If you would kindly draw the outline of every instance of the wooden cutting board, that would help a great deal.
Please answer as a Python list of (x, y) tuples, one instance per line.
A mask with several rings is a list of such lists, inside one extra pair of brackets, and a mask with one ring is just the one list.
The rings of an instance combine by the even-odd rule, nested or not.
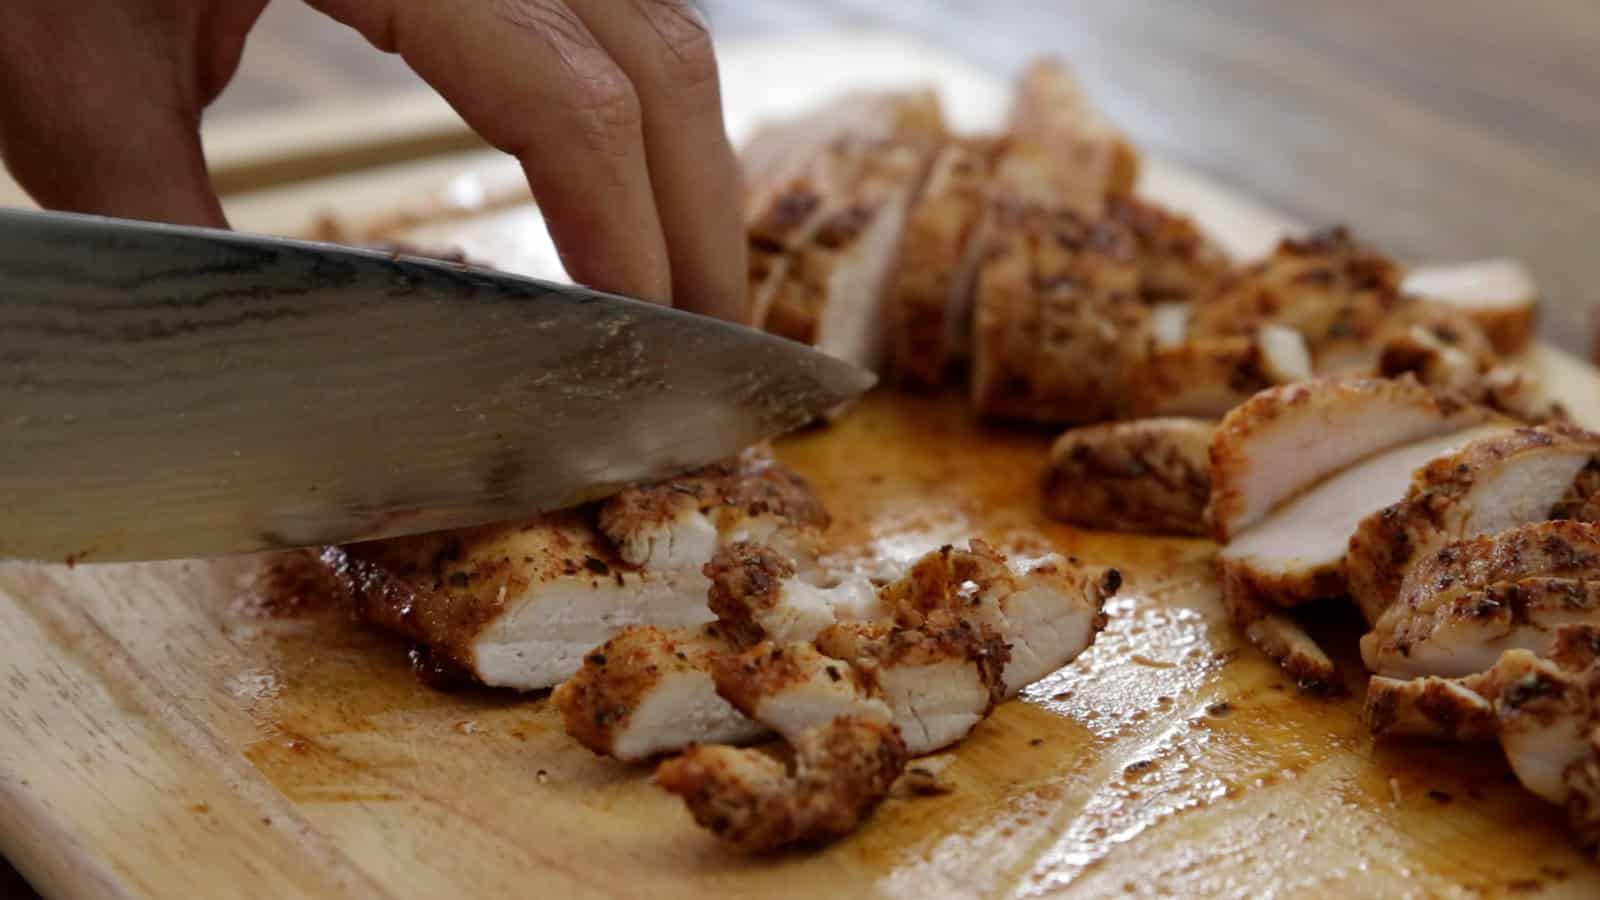
[[(1127, 577), (1107, 630), (1081, 659), (1004, 705), (948, 756), (948, 796), (891, 799), (861, 832), (823, 851), (750, 859), (723, 850), (638, 768), (596, 758), (565, 737), (543, 696), (434, 692), (411, 677), (402, 644), (354, 625), (342, 610), (268, 603), (258, 559), (94, 566), (0, 565), (0, 849), (49, 896), (202, 897), (532, 897), (1069, 896), (1472, 896), (1533, 893), (1574, 897), (1600, 894), (1600, 869), (1570, 847), (1560, 814), (1520, 790), (1495, 750), (1369, 739), (1358, 718), (1361, 686), (1353, 620), (1332, 615), (1319, 631), (1337, 651), (1352, 693), (1336, 700), (1304, 696), (1225, 624), (1206, 542), (1088, 534), (1042, 520), (1034, 488), (1050, 434), (974, 425), (959, 398), (875, 394), (840, 425), (783, 441), (779, 455), (812, 480), (837, 516), (831, 539), (843, 559), (908, 558), (947, 540), (979, 534), (1002, 544), (1044, 546), (1121, 567)], [(874, 36), (829, 36), (810, 41), (732, 47), (723, 55), (731, 125), (737, 135), (761, 114), (786, 112), (853, 84), (932, 80), (944, 87), (958, 123), (978, 127), (998, 115), (1005, 85), (911, 44)], [(475, 154), (231, 201), (236, 225), (296, 231), (322, 206), (380, 218), (401, 199), (434, 208), (462, 191), (508, 184), (505, 161)], [(1144, 190), (1191, 211), (1242, 253), (1260, 250), (1290, 224), (1178, 169), (1155, 163)], [(422, 233), (526, 270), (551, 264), (529, 208), (456, 218)], [(1600, 377), (1568, 356), (1541, 350), (1533, 361), (1585, 421), (1600, 424)]]

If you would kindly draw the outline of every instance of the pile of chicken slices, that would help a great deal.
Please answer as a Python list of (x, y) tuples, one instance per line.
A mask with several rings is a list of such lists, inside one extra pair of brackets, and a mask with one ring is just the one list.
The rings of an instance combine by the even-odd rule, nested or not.
[[(823, 115), (770, 129), (752, 145), (751, 281), (758, 323), (925, 389), (964, 379), (973, 411), (984, 417), (1073, 425), (1053, 446), (1041, 487), (1049, 515), (1085, 527), (1215, 538), (1226, 604), (1237, 626), (1306, 688), (1339, 689), (1335, 667), (1292, 612), (1310, 601), (1351, 598), (1372, 627), (1360, 650), (1372, 673), (1368, 714), (1375, 732), (1500, 741), (1520, 779), (1541, 798), (1566, 805), (1581, 836), (1600, 839), (1600, 666), (1594, 665), (1600, 623), (1591, 522), (1600, 517), (1600, 436), (1575, 428), (1516, 359), (1531, 342), (1537, 299), (1528, 273), (1507, 259), (1408, 270), (1340, 228), (1284, 240), (1264, 260), (1230, 260), (1190, 219), (1133, 195), (1139, 161), (1127, 142), (1086, 100), (1063, 66), (1045, 61), (1025, 70), (1004, 134), (950, 135), (929, 92), (844, 98)], [(779, 144), (793, 151), (781, 162), (763, 152)]]
[[(364, 618), (419, 642), (425, 664), (486, 685), (528, 690), (556, 687), (552, 699), (572, 737), (597, 753), (632, 763), (660, 759), (657, 783), (682, 797), (697, 820), (733, 846), (754, 850), (825, 841), (854, 830), (888, 794), (910, 760), (961, 740), (1000, 702), (1077, 657), (1103, 626), (1102, 603), (1120, 587), (1120, 573), (1054, 555), (1010, 560), (980, 540), (931, 552), (888, 582), (829, 569), (818, 561), (828, 514), (804, 481), (759, 449), (737, 461), (657, 484), (632, 487), (602, 503), (525, 522), (326, 549), (323, 559)], [(776, 735), (792, 749), (792, 764), (742, 745)]]

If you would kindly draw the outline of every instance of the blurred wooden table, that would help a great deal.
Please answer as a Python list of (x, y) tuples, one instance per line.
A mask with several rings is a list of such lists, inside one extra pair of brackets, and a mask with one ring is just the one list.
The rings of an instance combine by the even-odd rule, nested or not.
[[(724, 37), (839, 27), (897, 28), (1001, 72), (1010, 72), (1037, 52), (1060, 52), (1078, 68), (1096, 97), (1141, 145), (1243, 189), (1304, 221), (1353, 223), (1367, 239), (1413, 260), (1511, 254), (1530, 263), (1547, 295), (1543, 334), (1558, 345), (1586, 353), (1600, 267), (1600, 34), (1600, 7), (1591, 0), (1529, 0), (1518, 5), (1482, 0), (1342, 0), (1338, 3), (1285, 0), (903, 0), (894, 4), (868, 0), (707, 0), (714, 28)], [(353, 32), (331, 25), (298, 3), (278, 0), (265, 13), (232, 86), (211, 112), (211, 123), (224, 127), (260, 114), (334, 100), (356, 101), (413, 92), (418, 83), (397, 60), (371, 52)], [(0, 866), (0, 898), (32, 895), (15, 872)]]

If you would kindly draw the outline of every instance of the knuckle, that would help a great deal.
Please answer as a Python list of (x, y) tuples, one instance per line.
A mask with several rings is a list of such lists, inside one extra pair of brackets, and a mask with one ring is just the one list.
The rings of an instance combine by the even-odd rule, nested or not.
[(586, 71), (575, 77), (568, 91), (568, 103), (582, 138), (596, 144), (607, 145), (627, 140), (637, 141), (642, 131), (642, 110), (640, 101), (630, 81), (620, 68), (607, 61), (588, 66)]

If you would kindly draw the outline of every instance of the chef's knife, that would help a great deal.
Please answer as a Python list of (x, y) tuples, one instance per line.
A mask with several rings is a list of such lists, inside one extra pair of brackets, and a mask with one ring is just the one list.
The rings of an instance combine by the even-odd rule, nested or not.
[(663, 478), (731, 455), (749, 445), (801, 425), (871, 386), (871, 374), (803, 346), (747, 328), (590, 290), (420, 258), (220, 231), (66, 214), (0, 209), (0, 558), (94, 561), (191, 557), (360, 540), (503, 520), (597, 498), (629, 482)]

